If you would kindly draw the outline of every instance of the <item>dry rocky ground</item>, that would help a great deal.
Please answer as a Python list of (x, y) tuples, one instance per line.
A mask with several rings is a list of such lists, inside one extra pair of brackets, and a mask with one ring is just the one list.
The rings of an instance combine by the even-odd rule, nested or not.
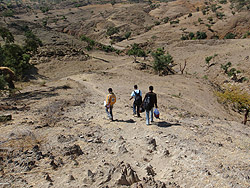
[[(242, 116), (219, 103), (214, 93), (217, 86), (226, 82), (237, 84), (249, 90), (249, 81), (242, 83), (235, 83), (220, 70), (220, 65), (231, 61), (235, 68), (243, 70), (239, 76), (250, 77), (249, 39), (188, 41), (180, 41), (181, 27), (187, 27), (187, 15), (200, 0), (185, 4), (182, 0), (163, 5), (147, 13), (143, 10), (140, 14), (146, 14), (144, 21), (138, 20), (132, 10), (141, 10), (146, 5), (117, 4), (113, 6), (103, 5), (93, 5), (77, 8), (52, 10), (52, 14), (56, 15), (63, 11), (68, 21), (66, 30), (60, 23), (56, 26), (50, 25), (50, 29), (39, 28), (34, 24), (34, 31), (45, 43), (31, 62), (36, 66), (38, 73), (29, 83), (16, 83), (21, 90), (15, 97), (1, 97), (1, 114), (12, 114), (12, 120), (0, 124), (0, 187), (98, 187), (102, 188), (113, 187), (159, 188), (170, 187), (176, 188), (203, 187), (226, 187), (243, 188), (250, 187), (250, 133), (249, 122), (245, 125), (241, 124)], [(154, 74), (151, 67), (151, 58), (137, 60), (141, 63), (133, 63), (133, 58), (126, 55), (85, 50), (86, 44), (75, 37), (81, 34), (89, 34), (104, 43), (109, 43), (109, 39), (104, 37), (104, 28), (107, 23), (117, 25), (126, 24), (139, 33), (129, 40), (125, 40), (113, 45), (123, 49), (135, 42), (141, 43), (148, 42), (153, 47), (163, 47), (172, 55), (177, 66), (173, 67), (179, 72), (179, 65), (187, 61), (187, 67), (184, 74), (161, 76)], [(153, 85), (158, 96), (160, 119), (156, 119), (149, 127), (145, 123), (145, 114), (140, 118), (132, 116), (132, 103), (129, 99), (134, 84), (137, 84), (144, 94), (148, 91), (148, 86)], [(166, 15), (174, 16), (180, 15), (180, 25), (174, 27), (168, 24), (162, 24), (147, 32), (141, 31), (143, 27), (151, 24), (161, 16), (165, 9)], [(109, 87), (113, 88), (117, 98), (114, 110), (114, 122), (107, 120), (103, 103)], [(8, 20), (15, 22), (34, 22), (35, 15), (20, 14), (18, 20)], [(212, 61), (215, 65), (208, 68), (205, 63), (205, 57), (218, 54)], [(84, 21), (92, 14), (91, 19), (96, 20), (96, 25), (87, 26), (90, 20)], [(73, 17), (82, 20), (82, 24), (73, 24)], [(90, 31), (99, 28), (96, 34)], [(156, 36), (155, 41), (151, 41), (152, 35)], [(45, 15), (38, 13), (38, 19)], [(134, 25), (129, 22), (132, 20), (137, 21)], [(116, 16), (125, 13), (122, 17)], [(75, 11), (73, 15), (70, 11)]]

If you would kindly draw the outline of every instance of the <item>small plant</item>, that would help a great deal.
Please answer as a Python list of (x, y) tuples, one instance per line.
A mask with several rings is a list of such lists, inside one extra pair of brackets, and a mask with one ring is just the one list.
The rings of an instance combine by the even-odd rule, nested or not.
[(224, 13), (220, 12), (216, 12), (216, 17), (219, 19), (224, 19), (222, 18), (226, 15)]
[(234, 105), (232, 106), (240, 111), (244, 110), (245, 112), (244, 117), (243, 124), (246, 124), (249, 113), (250, 107), (250, 94), (246, 91), (243, 90), (236, 86), (227, 86), (224, 92), (216, 92), (216, 94), (219, 98), (221, 102)]
[(224, 38), (225, 39), (235, 39), (236, 35), (232, 33), (227, 33)]
[(163, 17), (163, 22), (166, 23), (170, 22), (169, 21), (169, 17), (165, 17), (164, 19)]
[(210, 23), (213, 22), (213, 18), (212, 17), (208, 17), (207, 19)]
[(204, 21), (200, 18), (198, 18), (198, 22), (202, 23), (200, 22)]
[(212, 66), (213, 64), (214, 66), (214, 63), (210, 64), (210, 61), (218, 55), (216, 54), (212, 55), (214, 56), (209, 56), (205, 58), (205, 61), (208, 67), (208, 68)]
[(131, 32), (127, 32), (126, 34), (125, 32), (125, 37), (128, 41), (128, 39), (131, 35)]
[(208, 66), (209, 66), (210, 61), (212, 60), (213, 56), (209, 56), (205, 58), (205, 61)]
[(228, 68), (232, 66), (232, 64), (233, 63), (229, 62), (224, 65), (222, 63), (221, 67), (224, 71), (225, 74), (229, 73), (228, 72)]
[(188, 34), (189, 38), (190, 40), (191, 38), (191, 40), (195, 38), (195, 34), (192, 32), (191, 32)]
[(158, 72), (158, 76), (159, 74), (160, 76), (161, 72), (166, 72), (168, 74), (170, 73), (175, 74), (175, 72), (172, 68), (173, 64), (173, 58), (168, 52), (165, 56), (165, 50), (164, 52), (163, 48), (158, 48), (157, 50), (151, 53), (151, 54), (154, 59), (153, 65), (153, 69), (157, 72)]
[(115, 0), (111, 0), (111, 4), (113, 7), (116, 3), (116, 1)]
[(170, 21), (170, 25), (175, 24), (179, 24), (179, 20), (178, 19), (176, 20)]
[(2, 90), (6, 89), (7, 83), (5, 80), (3, 75), (0, 75), (0, 90)]
[(117, 27), (109, 27), (107, 30), (106, 34), (109, 36), (111, 36), (119, 32), (119, 28)]
[(129, 56), (132, 55), (134, 56), (134, 61), (136, 64), (137, 60), (136, 62), (136, 57), (145, 57), (146, 55), (145, 51), (142, 49), (141, 48), (138, 44), (134, 43), (128, 51), (127, 53)]
[(205, 76), (204, 74), (203, 79), (208, 80), (208, 76), (206, 74)]
[(248, 38), (246, 37), (250, 36), (250, 32), (248, 30), (243, 36), (243, 38)]
[(219, 3), (222, 4), (226, 4), (227, 2), (227, 0), (220, 0)]
[(154, 22), (155, 26), (160, 25), (161, 22), (160, 21), (156, 21)]
[(206, 33), (204, 32), (197, 31), (196, 36), (197, 39), (206, 39), (207, 37)]
[(47, 13), (49, 11), (49, 7), (45, 6), (47, 7), (40, 7), (40, 9), (43, 13)]
[(14, 15), (14, 14), (13, 10), (5, 10), (2, 15), (4, 17), (13, 17)]
[(188, 17), (192, 17), (192, 13), (190, 13), (189, 12)]

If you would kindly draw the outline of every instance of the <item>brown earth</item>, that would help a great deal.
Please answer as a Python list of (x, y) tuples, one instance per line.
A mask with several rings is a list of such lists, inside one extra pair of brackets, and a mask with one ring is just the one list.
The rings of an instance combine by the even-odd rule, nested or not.
[[(195, 32), (207, 28), (202, 25), (196, 26), (191, 25), (203, 14), (196, 11), (196, 6), (204, 6), (200, 1), (193, 1), (189, 4), (183, 1), (161, 3), (160, 7), (147, 13), (141, 10), (149, 5), (141, 4), (93, 5), (77, 8), (52, 10), (50, 16), (66, 15), (67, 22), (59, 21), (58, 25), (48, 24), (48, 28), (37, 28), (37, 24), (31, 25), (32, 29), (42, 40), (44, 45), (32, 60), (38, 70), (38, 74), (35, 79), (27, 83), (16, 83), (20, 90), (14, 98), (1, 97), (1, 106), (10, 106), (1, 113), (12, 115), (12, 121), (1, 123), (0, 148), (0, 187), (150, 187), (237, 187), (244, 188), (250, 186), (250, 153), (249, 122), (245, 125), (241, 124), (242, 115), (219, 103), (214, 93), (218, 85), (230, 82), (249, 90), (249, 81), (237, 84), (224, 74), (220, 66), (230, 61), (234, 67), (242, 72), (237, 76), (250, 78), (249, 39), (219, 40), (195, 40), (181, 41), (182, 28)], [(129, 44), (149, 42), (148, 49), (162, 47), (172, 55), (176, 64), (174, 68), (178, 73), (174, 75), (159, 76), (153, 72), (151, 66), (152, 58), (138, 58), (139, 63), (133, 63), (133, 58), (126, 55), (85, 50), (86, 43), (80, 41), (76, 36), (86, 34), (101, 42), (109, 44), (110, 39), (104, 37), (108, 25), (120, 26), (125, 33), (127, 26), (133, 31), (131, 39), (117, 43), (113, 46), (124, 50)], [(157, 94), (160, 118), (147, 127), (145, 123), (145, 114), (140, 118), (132, 116), (132, 101), (128, 101), (135, 83), (144, 94), (148, 91), (148, 86), (153, 85)], [(117, 102), (114, 108), (114, 122), (107, 120), (103, 104), (109, 87), (112, 87), (117, 97)], [(146, 32), (141, 29), (166, 16), (180, 19), (180, 25), (161, 24)], [(229, 31), (238, 29), (230, 26), (230, 15), (223, 20), (215, 23), (219, 35), (224, 36), (223, 23)], [(22, 14), (17, 21), (11, 17), (8, 22), (25, 23), (36, 23), (34, 15)], [(212, 61), (213, 66), (207, 67), (204, 58), (218, 54)], [(179, 67), (186, 59), (187, 65), (184, 74), (180, 74)], [(38, 20), (47, 15), (38, 12)], [(229, 12), (229, 3), (222, 6)], [(19, 30), (11, 28), (17, 34), (21, 34)], [(194, 12), (192, 17), (187, 16), (190, 11)], [(21, 35), (16, 39), (21, 42)], [(248, 26), (246, 22), (244, 33)]]

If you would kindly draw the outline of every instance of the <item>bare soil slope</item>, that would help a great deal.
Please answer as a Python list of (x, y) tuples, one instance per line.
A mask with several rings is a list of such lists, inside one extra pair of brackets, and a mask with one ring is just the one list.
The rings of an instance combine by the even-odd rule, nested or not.
[[(246, 126), (240, 123), (242, 118), (240, 114), (226, 108), (218, 102), (214, 92), (217, 84), (232, 83), (249, 90), (249, 81), (237, 83), (223, 73), (220, 66), (230, 61), (235, 69), (242, 71), (238, 76), (250, 77), (249, 39), (219, 40), (195, 40), (181, 41), (182, 28), (187, 27), (187, 31), (195, 32), (207, 27), (203, 24), (196, 26), (191, 24), (203, 15), (195, 9), (204, 6), (203, 1), (176, 1), (162, 4), (156, 9), (149, 9), (147, 4), (90, 5), (78, 8), (50, 10), (48, 15), (40, 13), (20, 14), (19, 19), (13, 18), (6, 19), (8, 23), (29, 23), (34, 32), (42, 39), (44, 45), (32, 59), (31, 63), (37, 67), (38, 73), (35, 79), (28, 83), (16, 83), (21, 90), (14, 98), (1, 97), (0, 108), (2, 114), (12, 114), (12, 120), (0, 124), (0, 187), (101, 187), (135, 187), (139, 188), (162, 187), (238, 187), (242, 188), (249, 187), (250, 132), (249, 121)], [(132, 29), (132, 37), (113, 45), (122, 49), (133, 43), (147, 43), (146, 50), (162, 47), (172, 55), (176, 64), (177, 75), (159, 76), (153, 73), (151, 66), (152, 58), (138, 58), (139, 63), (133, 63), (133, 58), (124, 54), (107, 53), (99, 51), (85, 51), (86, 43), (79, 40), (77, 36), (84, 34), (104, 43), (108, 44), (110, 40), (105, 33), (108, 26), (120, 26), (122, 33)], [(135, 83), (144, 94), (148, 91), (148, 86), (153, 85), (157, 94), (160, 116), (148, 127), (145, 123), (145, 114), (140, 118), (132, 116), (132, 101), (128, 101)], [(109, 87), (112, 87), (117, 97), (117, 102), (114, 108), (114, 121), (110, 122), (106, 117), (103, 104)], [(162, 23), (147, 31), (143, 29), (166, 16), (180, 20), (180, 24), (174, 26), (169, 23)], [(51, 17), (46, 28), (37, 28), (44, 17)], [(205, 58), (217, 54), (211, 61), (214, 65), (208, 67), (205, 62)], [(186, 59), (187, 65), (184, 74), (180, 74), (179, 67)], [(49, 22), (58, 15), (67, 17), (66, 21), (61, 19), (56, 23)], [(16, 35), (21, 34), (20, 29), (9, 26)], [(192, 17), (187, 16), (189, 12), (194, 12)], [(222, 7), (228, 10), (228, 3)], [(21, 43), (21, 35), (16, 39)], [(216, 27), (222, 28), (218, 21)]]

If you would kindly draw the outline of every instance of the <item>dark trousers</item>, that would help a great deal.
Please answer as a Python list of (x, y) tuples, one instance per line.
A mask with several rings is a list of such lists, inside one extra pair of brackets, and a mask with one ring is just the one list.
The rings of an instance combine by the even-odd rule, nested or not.
[(139, 113), (140, 107), (142, 105), (135, 104), (135, 101), (133, 104), (133, 112), (135, 115), (136, 113), (139, 118), (140, 116), (140, 111)]

